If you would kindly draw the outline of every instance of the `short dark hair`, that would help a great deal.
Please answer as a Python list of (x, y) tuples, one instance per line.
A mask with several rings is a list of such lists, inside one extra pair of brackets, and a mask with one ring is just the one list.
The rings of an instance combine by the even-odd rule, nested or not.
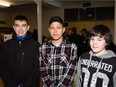
[(27, 22), (28, 25), (28, 20), (26, 16), (21, 15), (17, 15), (14, 20), (18, 20), (22, 21), (23, 20)]
[(110, 44), (112, 39), (112, 35), (110, 30), (107, 26), (103, 25), (97, 25), (93, 27), (90, 33), (90, 37), (93, 36), (95, 36), (104, 37), (106, 41), (107, 45), (109, 45)]
[(83, 32), (83, 31), (87, 32), (87, 30), (88, 29), (84, 28), (80, 31)]
[(62, 19), (58, 16), (53, 16), (50, 18), (49, 25), (50, 27), (50, 24), (54, 22), (59, 22), (64, 28), (64, 23)]
[(72, 32), (75, 33), (77, 32), (77, 28), (76, 27), (72, 27)]

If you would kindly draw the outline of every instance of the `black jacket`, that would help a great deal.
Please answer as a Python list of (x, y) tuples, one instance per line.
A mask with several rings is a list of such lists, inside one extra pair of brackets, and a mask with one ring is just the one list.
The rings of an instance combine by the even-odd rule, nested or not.
[(3, 81), (5, 85), (5, 87), (15, 87), (20, 84), (24, 85), (22, 86), (25, 87), (38, 87), (37, 84), (39, 83), (38, 79), (39, 75), (38, 70), (39, 70), (38, 66), (39, 64), (38, 60), (39, 52), (38, 54), (40, 44), (36, 41), (30, 38), (31, 35), (28, 31), (27, 36), (27, 38), (26, 39), (22, 41), (18, 41), (15, 34), (13, 34), (13, 38), (10, 40), (9, 40), (2, 44), (0, 55), (0, 74)]

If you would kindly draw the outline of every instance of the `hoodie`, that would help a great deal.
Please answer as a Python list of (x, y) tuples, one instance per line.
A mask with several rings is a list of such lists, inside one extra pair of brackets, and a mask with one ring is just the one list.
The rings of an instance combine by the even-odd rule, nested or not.
[(92, 51), (88, 52), (85, 53), (80, 56), (77, 67), (76, 82), (76, 87), (116, 87), (116, 66), (115, 61), (116, 63), (116, 57), (115, 53), (109, 50), (107, 50), (107, 53), (99, 56), (96, 56)]

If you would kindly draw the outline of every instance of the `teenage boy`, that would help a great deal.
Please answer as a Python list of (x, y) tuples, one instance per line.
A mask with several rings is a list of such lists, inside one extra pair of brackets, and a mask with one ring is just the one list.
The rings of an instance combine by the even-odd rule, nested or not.
[(110, 50), (107, 50), (107, 48), (111, 41), (111, 35), (112, 37), (110, 29), (107, 26), (103, 25), (97, 25), (93, 27), (90, 34), (90, 43), (91, 51), (89, 52), (87, 52), (80, 56), (80, 58), (78, 62), (77, 72), (77, 76), (76, 87), (116, 87), (116, 62), (115, 64), (116, 60), (116, 56), (114, 52)]
[(19, 15), (15, 17), (14, 22), (13, 28), (15, 32), (13, 34), (12, 39), (9, 40), (2, 44), (2, 45), (0, 53), (0, 76), (4, 83), (4, 87), (39, 87), (39, 81), (38, 64), (38, 56), (39, 52), (38, 49), (40, 44), (38, 42), (31, 38), (31, 33), (28, 31), (30, 27), (28, 23), (28, 19), (24, 16), (23, 15)]
[(77, 49), (76, 45), (72, 43), (65, 40), (63, 40), (63, 34), (65, 31), (63, 20), (58, 16), (54, 16), (52, 17), (51, 17), (49, 22), (49, 26), (48, 30), (52, 38), (52, 39), (47, 42), (43, 43), (43, 44), (40, 49), (40, 70), (43, 82), (44, 87), (72, 87), (72, 83), (74, 78), (74, 74), (76, 69), (77, 57)]

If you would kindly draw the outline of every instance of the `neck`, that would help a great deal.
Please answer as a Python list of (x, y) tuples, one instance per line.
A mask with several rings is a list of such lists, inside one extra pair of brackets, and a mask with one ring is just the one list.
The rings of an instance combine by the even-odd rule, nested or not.
[(27, 35), (26, 33), (25, 35), (21, 36), (16, 35), (17, 39), (20, 41), (22, 41), (26, 39)]
[(25, 37), (26, 35), (26, 34), (22, 36), (16, 35), (18, 37)]
[(99, 56), (107, 53), (107, 51), (105, 49), (102, 51), (94, 54), (97, 56)]
[(61, 39), (57, 40), (52, 40), (52, 43), (56, 46), (58, 46), (62, 43), (63, 39), (62, 37)]

